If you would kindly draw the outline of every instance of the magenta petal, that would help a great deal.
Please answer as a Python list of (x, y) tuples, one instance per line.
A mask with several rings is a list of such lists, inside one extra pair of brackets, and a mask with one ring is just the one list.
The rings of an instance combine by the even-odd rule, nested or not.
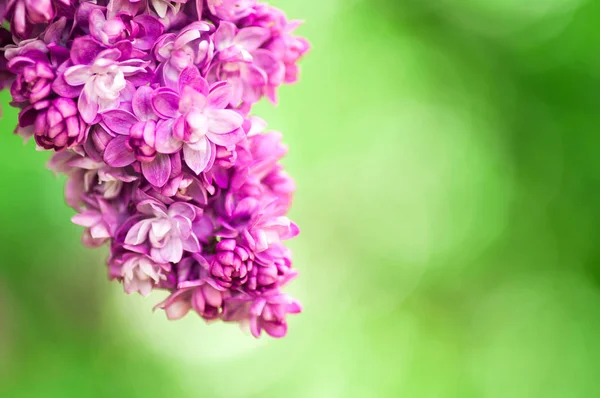
[(156, 116), (154, 110), (152, 106), (153, 90), (148, 86), (143, 86), (138, 88), (132, 99), (132, 107), (135, 114), (141, 121), (156, 120)]
[(122, 135), (129, 135), (130, 129), (138, 120), (134, 115), (129, 112), (122, 110), (116, 109), (114, 110), (110, 110), (102, 113), (102, 119), (106, 126), (113, 132)]
[(174, 118), (178, 115), (179, 100), (179, 96), (175, 93), (169, 90), (160, 90), (156, 91), (152, 100), (152, 105), (156, 113), (161, 117), (167, 119)]
[(74, 87), (70, 85), (66, 82), (64, 78), (64, 74), (62, 74), (57, 76), (57, 77), (52, 84), (52, 90), (60, 96), (68, 98), (76, 98), (81, 94), (82, 88), (81, 86)]
[(73, 40), (71, 47), (71, 59), (74, 64), (82, 64), (86, 65), (91, 64), (101, 51), (104, 50), (103, 46), (91, 37), (89, 36), (83, 36), (77, 38)]
[(214, 109), (222, 109), (226, 108), (230, 101), (232, 97), (232, 87), (225, 82), (219, 82), (211, 88), (210, 92), (207, 98), (209, 106)]
[(269, 322), (263, 322), (262, 326), (265, 331), (272, 337), (276, 338), (280, 338), (284, 337), (287, 333), (287, 324), (285, 323)]
[(258, 322), (258, 318), (254, 316), (251, 316), (249, 324), (251, 333), (255, 338), (259, 338), (261, 333), (261, 329)]
[(179, 87), (179, 91), (182, 92), (185, 87), (191, 87), (196, 90), (204, 94), (208, 91), (208, 85), (201, 75), (198, 69), (194, 66), (190, 66), (182, 71), (181, 75), (179, 77), (179, 81), (178, 83)]
[(145, 178), (153, 185), (157, 187), (161, 187), (165, 185), (169, 178), (171, 171), (171, 163), (170, 159), (168, 155), (158, 154), (152, 162), (142, 163), (142, 172)]
[(113, 167), (124, 167), (131, 164), (135, 161), (134, 153), (129, 150), (126, 145), (126, 141), (128, 140), (128, 136), (118, 136), (110, 141), (105, 150), (104, 155), (104, 161), (109, 165)]
[(164, 29), (164, 25), (156, 18), (150, 15), (146, 15), (142, 14), (135, 17), (135, 22), (136, 22), (143, 26), (145, 32), (144, 36), (138, 38), (135, 42), (135, 47), (141, 50), (150, 50), (158, 37), (163, 33)]

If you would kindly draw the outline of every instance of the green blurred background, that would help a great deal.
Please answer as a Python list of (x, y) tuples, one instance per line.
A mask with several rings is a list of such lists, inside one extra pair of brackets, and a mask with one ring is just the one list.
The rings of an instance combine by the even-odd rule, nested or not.
[(81, 229), (68, 221), (73, 212), (63, 203), (63, 184), (44, 167), (48, 156), (10, 133), (17, 120), (6, 92), (1, 96), (3, 107), (0, 186), (0, 397), (138, 397), (275, 398), (600, 397), (600, 236), (600, 168), (598, 128), (600, 124), (600, 1), (588, 0), (273, 0), (292, 17), (308, 21), (300, 30), (315, 46), (304, 62), (301, 83), (281, 90), (280, 107), (260, 104), (256, 112), (283, 133), (291, 149), (285, 164), (299, 185), (292, 216), (303, 232), (291, 245), (301, 275), (288, 290), (303, 301), (306, 312), (290, 319), (290, 332), (286, 340), (253, 339), (233, 325), (206, 325), (195, 315), (172, 324), (150, 308), (165, 296), (125, 296), (120, 285), (106, 281), (105, 250), (84, 250), (79, 241)]

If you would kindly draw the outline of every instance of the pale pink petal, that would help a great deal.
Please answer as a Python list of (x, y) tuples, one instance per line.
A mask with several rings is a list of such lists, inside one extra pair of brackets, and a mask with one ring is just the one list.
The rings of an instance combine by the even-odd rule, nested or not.
[(65, 71), (64, 76), (65, 81), (71, 86), (77, 86), (84, 85), (93, 75), (90, 67), (86, 65), (76, 65), (71, 67), (70, 67)]
[(75, 224), (86, 227), (91, 227), (96, 224), (102, 221), (102, 217), (100, 213), (91, 210), (87, 210), (75, 215), (70, 220)]
[(260, 47), (270, 36), (270, 32), (268, 29), (259, 27), (249, 27), (241, 29), (235, 37), (234, 43), (241, 46), (248, 51), (252, 51)]
[(238, 113), (232, 110), (218, 109), (206, 109), (204, 112), (208, 120), (208, 132), (215, 134), (224, 134), (229, 133), (238, 128), (241, 127), (244, 121), (243, 117)]
[(151, 255), (154, 259), (165, 263), (169, 262), (174, 263), (181, 261), (183, 254), (183, 247), (182, 243), (180, 239), (171, 237), (165, 245), (164, 247), (158, 248), (153, 248), (151, 251)]
[(233, 23), (226, 21), (221, 21), (215, 33), (214, 37), (215, 45), (218, 51), (222, 51), (232, 45), (234, 40), (237, 29)]
[(80, 97), (78, 101), (78, 109), (83, 119), (86, 123), (90, 124), (94, 123), (98, 113), (99, 105), (96, 97), (93, 92), (93, 81), (88, 81), (85, 85)]
[(124, 243), (128, 245), (139, 245), (145, 242), (147, 238), (149, 230), (150, 230), (152, 222), (149, 220), (142, 220), (134, 225), (128, 232), (125, 239)]
[(183, 143), (182, 141), (173, 136), (173, 127), (175, 122), (172, 118), (171, 120), (167, 120), (161, 121), (157, 124), (156, 133), (156, 140), (155, 144), (156, 150), (160, 153), (165, 154), (169, 154), (176, 153), (182, 147)]
[(203, 137), (199, 142), (196, 148), (200, 149), (192, 149), (190, 146), (186, 145), (183, 148), (184, 159), (186, 163), (194, 173), (199, 174), (205, 170), (211, 158), (211, 147), (209, 142), (207, 138)]

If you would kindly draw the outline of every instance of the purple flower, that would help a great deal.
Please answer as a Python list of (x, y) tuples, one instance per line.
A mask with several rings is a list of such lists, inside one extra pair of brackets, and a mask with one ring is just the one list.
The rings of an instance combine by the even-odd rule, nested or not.
[(16, 102), (28, 102), (33, 103), (47, 97), (51, 91), (51, 85), (55, 75), (53, 68), (50, 65), (45, 54), (39, 53), (40, 57), (35, 57), (31, 55), (27, 57), (23, 56), (18, 56), (12, 59), (8, 64), (8, 69), (17, 76), (11, 87), (11, 94)]
[(236, 21), (249, 15), (253, 11), (252, 7), (256, 4), (256, 0), (206, 0), (209, 9), (211, 13), (221, 19), (228, 21)]
[(179, 87), (179, 93), (167, 88), (162, 88), (156, 91), (153, 101), (154, 109), (159, 116), (170, 121), (158, 127), (156, 145), (158, 152), (163, 153), (174, 153), (183, 147), (183, 153), (185, 162), (194, 173), (199, 174), (207, 169), (214, 160), (216, 153), (215, 145), (231, 147), (243, 138), (243, 132), (240, 128), (243, 123), (243, 117), (233, 110), (225, 109), (230, 101), (230, 86), (224, 83), (216, 84), (209, 90), (205, 81), (201, 77), (189, 78), (188, 73), (192, 75), (198, 71), (194, 68), (189, 68), (180, 76)]
[(203, 69), (212, 59), (214, 49), (214, 45), (209, 35), (211, 28), (208, 23), (196, 21), (184, 28), (179, 34), (169, 33), (160, 37), (156, 43), (153, 51), (156, 58), (161, 63), (162, 75), (163, 81), (167, 87), (177, 89), (180, 74), (187, 68), (193, 66)]
[(220, 286), (227, 288), (234, 286), (241, 286), (247, 281), (253, 268), (253, 256), (251, 251), (238, 243), (233, 239), (224, 239), (216, 245), (216, 252), (210, 265), (210, 272)]
[(68, 58), (68, 53), (66, 49), (54, 43), (47, 45), (44, 41), (38, 40), (22, 41), (19, 46), (7, 46), (5, 50), (6, 62), (6, 68), (16, 76), (11, 88), (11, 93), (15, 102), (26, 102), (33, 103), (50, 96), (52, 83), (56, 75), (55, 72), (59, 64)]
[[(70, 97), (80, 95), (78, 102), (78, 108), (84, 120), (88, 123), (94, 123), (100, 111), (118, 107), (121, 93), (127, 86), (126, 78), (144, 72), (148, 62), (134, 59), (126, 61), (119, 61), (121, 53), (117, 48), (100, 51), (92, 60), (89, 55), (77, 56), (71, 55), (71, 59), (76, 65), (67, 68), (64, 72), (64, 83), (70, 87), (66, 87), (61, 80), (54, 81), (53, 88), (59, 95), (68, 94), (64, 96)], [(87, 44), (93, 46), (90, 51), (99, 50), (98, 44), (91, 39), (83, 37), (79, 43), (74, 43), (73, 47), (82, 52), (86, 51), (83, 47)]]
[[(133, 173), (128, 173), (128, 170), (121, 168), (113, 168), (107, 165), (103, 162), (97, 162), (88, 157), (83, 157), (73, 152), (67, 153), (68, 157), (63, 161), (60, 171), (70, 176), (66, 188), (66, 200), (69, 205), (79, 210), (82, 204), (82, 196), (86, 193), (94, 193), (105, 199), (110, 200), (121, 198), (122, 191), (126, 184), (137, 180), (138, 176)], [(53, 165), (57, 164), (57, 160), (53, 159)]]
[(125, 292), (129, 294), (137, 292), (143, 296), (148, 296), (154, 287), (167, 278), (165, 274), (171, 270), (170, 264), (166, 263), (158, 264), (154, 262), (145, 255), (134, 253), (126, 253), (123, 258), (111, 265), (111, 273), (114, 277), (122, 280)]
[(32, 28), (34, 24), (40, 24), (49, 22), (55, 17), (57, 4), (61, 4), (65, 6), (70, 6), (70, 0), (9, 0), (7, 6), (8, 12), (12, 14), (12, 26), (16, 34), (20, 37), (25, 37)]
[(87, 124), (82, 119), (78, 112), (77, 107), (74, 101), (68, 98), (59, 98), (52, 100), (48, 100), (38, 101), (22, 111), (19, 117), (19, 127), (31, 129), (35, 139), (38, 145), (46, 149), (52, 149), (58, 151), (80, 144), (85, 140), (87, 128)]
[(136, 160), (141, 162), (141, 169), (144, 176), (151, 184), (157, 187), (163, 187), (170, 178), (172, 171), (171, 157), (167, 154), (156, 153), (156, 135), (158, 126), (168, 122), (162, 121), (157, 121), (157, 117), (154, 113), (151, 103), (153, 95), (153, 90), (147, 86), (139, 87), (133, 97), (131, 104), (133, 112), (117, 109), (107, 111), (102, 114), (103, 123), (117, 136), (109, 142), (104, 151), (104, 161), (114, 167), (122, 167), (130, 165)]
[(275, 202), (263, 203), (252, 197), (244, 198), (237, 203), (231, 194), (226, 198), (224, 213), (220, 219), (223, 229), (219, 234), (226, 237), (234, 237), (239, 235), (243, 235), (251, 249), (256, 252), (260, 252), (265, 250), (270, 246), (274, 244), (278, 244), (283, 240), (291, 239), (299, 233), (297, 226), (286, 217), (278, 215), (278, 209)]
[[(167, 20), (169, 17), (174, 18), (183, 11), (183, 8), (189, 0), (110, 0), (107, 7), (109, 17), (113, 17), (120, 12), (126, 12), (132, 15), (134, 15), (143, 10), (154, 14), (163, 20)], [(195, 2), (196, 4), (196, 15), (201, 16), (204, 0), (191, 0), (190, 3)]]
[(218, 51), (218, 62), (214, 63), (209, 72), (209, 81), (213, 82), (221, 80), (226, 81), (232, 85), (233, 90), (230, 102), (232, 106), (238, 106), (242, 100), (249, 103), (257, 102), (262, 94), (263, 87), (268, 83), (268, 77), (264, 70), (255, 64), (253, 56), (259, 48), (269, 37), (269, 30), (259, 27), (251, 27), (238, 30), (232, 23), (222, 21), (214, 35), (215, 46)]
[(113, 46), (122, 41), (131, 41), (134, 48), (145, 51), (150, 50), (159, 36), (163, 33), (164, 27), (162, 23), (154, 17), (149, 15), (141, 15), (133, 17), (129, 14), (123, 12), (107, 20), (106, 16), (99, 8), (92, 10), (89, 16), (89, 26), (90, 34), (97, 40), (107, 46)]
[(240, 22), (240, 26), (246, 27), (259, 26), (270, 30), (270, 39), (262, 45), (263, 49), (260, 55), (254, 54), (256, 64), (268, 75), (268, 83), (264, 89), (264, 93), (272, 102), (277, 103), (276, 92), (277, 87), (284, 83), (291, 84), (297, 81), (299, 73), (298, 61), (309, 51), (310, 45), (306, 39), (292, 35), (296, 28), (301, 25), (302, 21), (288, 21), (283, 12), (266, 4), (260, 4), (255, 7), (254, 12)]
[(122, 282), (125, 292), (147, 295), (154, 289), (171, 293), (160, 305), (170, 319), (179, 319), (192, 310), (206, 321), (238, 322), (258, 337), (263, 333), (280, 338), (287, 332), (287, 314), (301, 312), (300, 303), (283, 293), (283, 289), (297, 274), (283, 241), (298, 235), (298, 227), (286, 216), (296, 187), (279, 161), (288, 152), (279, 132), (262, 133), (267, 123), (251, 114), (253, 105), (264, 96), (275, 103), (278, 86), (296, 81), (299, 60), (309, 49), (307, 41), (292, 34), (300, 22), (288, 21), (281, 10), (250, 0), (0, 0), (0, 17), (11, 20), (11, 32), (0, 27), (0, 88), (11, 87), (12, 105), (20, 109), (17, 133), (27, 139), (34, 136), (39, 148), (55, 151), (47, 167), (66, 176), (65, 200), (77, 212), (72, 221), (84, 227), (83, 244), (94, 247), (109, 243), (108, 278)]
[(277, 291), (273, 291), (258, 298), (240, 296), (226, 301), (224, 310), (223, 319), (227, 321), (248, 322), (252, 335), (258, 338), (263, 330), (269, 335), (276, 338), (280, 338), (285, 336), (287, 332), (287, 325), (286, 318), (287, 314), (296, 314), (302, 312), (302, 307), (298, 301), (284, 294)]
[(165, 310), (168, 319), (173, 320), (179, 319), (186, 315), (190, 309), (194, 309), (196, 313), (208, 321), (216, 319), (221, 315), (223, 305), (227, 296), (226, 292), (209, 279), (200, 280), (185, 282), (180, 285), (177, 290), (170, 295), (167, 299), (156, 306)]
[(128, 249), (145, 253), (148, 246), (150, 257), (158, 263), (179, 262), (182, 258), (184, 250), (193, 253), (198, 252), (200, 248), (199, 242), (192, 229), (192, 224), (196, 217), (201, 215), (201, 209), (189, 204), (178, 202), (171, 205), (167, 208), (164, 204), (152, 199), (141, 201), (137, 206), (138, 212), (146, 217), (135, 224), (128, 232), (124, 242)]
[(83, 243), (89, 247), (99, 247), (113, 237), (118, 225), (118, 216), (116, 211), (106, 200), (99, 198), (91, 198), (86, 201), (88, 209), (72, 217), (72, 222), (78, 225), (86, 227), (83, 237)]
[(282, 35), (272, 40), (266, 47), (273, 55), (274, 57), (282, 62), (285, 68), (285, 77), (284, 82), (288, 84), (294, 83), (298, 80), (299, 70), (297, 63), (310, 49), (310, 45), (306, 39), (299, 37), (292, 36), (290, 32), (298, 26), (294, 24), (290, 24), (284, 31)]

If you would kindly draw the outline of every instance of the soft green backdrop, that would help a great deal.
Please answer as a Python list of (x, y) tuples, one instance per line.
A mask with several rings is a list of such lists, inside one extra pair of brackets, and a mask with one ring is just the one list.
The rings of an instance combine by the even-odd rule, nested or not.
[(150, 308), (164, 296), (125, 296), (120, 285), (107, 282), (104, 265), (105, 249), (90, 251), (79, 245), (80, 228), (68, 222), (72, 212), (62, 201), (63, 179), (56, 179), (44, 166), (48, 156), (10, 133), (17, 121), (4, 92), (0, 168), (0, 398), (26, 397), (387, 398), (456, 398), (600, 397), (600, 156), (600, 33), (600, 1), (588, 0), (277, 0), (290, 17), (308, 21), (300, 30), (315, 46), (304, 62), (301, 84), (283, 88), (279, 107), (262, 104), (255, 111), (283, 134), (291, 149), (286, 165), (299, 184), (292, 216), (302, 228), (302, 235), (291, 244), (301, 276), (288, 289), (305, 303), (305, 314), (291, 318), (290, 334), (285, 340), (253, 339), (231, 325), (206, 325), (194, 315), (173, 324)]

